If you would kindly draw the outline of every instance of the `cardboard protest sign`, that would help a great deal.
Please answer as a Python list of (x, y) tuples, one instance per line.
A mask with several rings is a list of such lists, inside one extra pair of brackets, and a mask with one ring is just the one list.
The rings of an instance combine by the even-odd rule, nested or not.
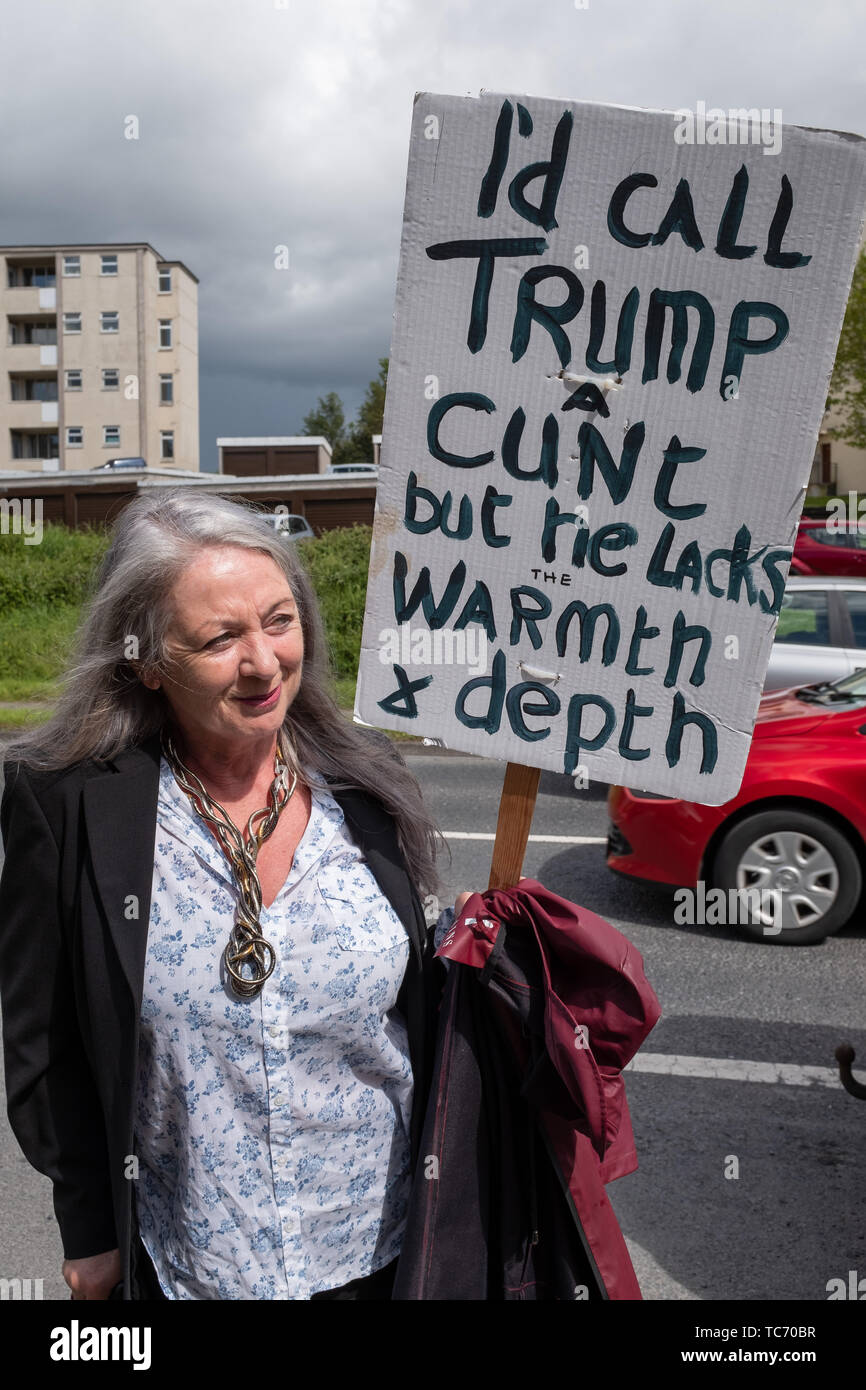
[(503, 95), (461, 98), (422, 93), (415, 102), (356, 717), (372, 725), (429, 735), (456, 749), (720, 805), (739, 789), (824, 405), (866, 205), (866, 142), (840, 133), (785, 127), (769, 143), (741, 143), (736, 124), (705, 125), (692, 144), (682, 115)]

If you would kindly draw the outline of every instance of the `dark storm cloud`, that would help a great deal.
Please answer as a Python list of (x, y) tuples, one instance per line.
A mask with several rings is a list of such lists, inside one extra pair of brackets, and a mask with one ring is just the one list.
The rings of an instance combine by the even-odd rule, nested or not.
[[(127, 0), (73, 0), (72, 4), (6, 2), (0, 76), (0, 242), (149, 241), (166, 257), (182, 259), (199, 278), (202, 464), (214, 466), (216, 435), (293, 433), (318, 395), (337, 388), (352, 410), (389, 346), (413, 93), (418, 90), (476, 94), (480, 88), (674, 109), (696, 103), (781, 107), (786, 121), (862, 130), (862, 88), (854, 68), (865, 28), (855, 6), (790, 0), (784, 5), (741, 0), (722, 6), (683, 1), (589, 0), (588, 10), (564, 0), (528, 7), (516, 3), (409, 0), (279, 4), (279, 0), (151, 0), (145, 7)], [(124, 139), (124, 120), (134, 114), (140, 123), (139, 140)], [(289, 271), (274, 268), (275, 247), (289, 247)]]

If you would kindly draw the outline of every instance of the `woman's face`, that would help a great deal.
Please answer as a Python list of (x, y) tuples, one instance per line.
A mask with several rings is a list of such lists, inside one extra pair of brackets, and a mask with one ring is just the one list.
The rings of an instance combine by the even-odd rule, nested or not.
[(300, 685), (303, 661), (303, 637), (297, 607), (287, 579), (269, 555), (229, 545), (205, 549), (185, 570), (172, 591), (174, 617), (167, 639), (170, 676), (140, 678), (151, 688), (162, 687), (177, 725), (190, 742), (224, 747), (245, 739), (269, 739), (279, 729)]

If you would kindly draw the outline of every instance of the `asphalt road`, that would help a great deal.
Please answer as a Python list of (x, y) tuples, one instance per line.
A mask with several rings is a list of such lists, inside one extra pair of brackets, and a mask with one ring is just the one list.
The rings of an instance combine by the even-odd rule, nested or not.
[[(852, 1098), (829, 1076), (837, 1043), (849, 1039), (859, 1055), (855, 1071), (866, 1076), (866, 931), (860, 922), (819, 946), (795, 948), (749, 941), (722, 927), (675, 926), (672, 893), (630, 883), (605, 869), (603, 843), (565, 844), (532, 840), (523, 872), (608, 919), (636, 944), (664, 1012), (638, 1059), (668, 1072), (628, 1070), (627, 1088), (641, 1167), (607, 1188), (630, 1249), (646, 1300), (826, 1300), (828, 1280), (866, 1277), (865, 1103)], [(443, 906), (461, 890), (486, 887), (492, 842), (464, 837), (494, 832), (504, 765), (457, 755), (406, 754), (442, 829), (449, 833), (450, 861), (442, 862)], [(0, 1120), (0, 1277), (43, 1278), (45, 1299), (66, 1297), (49, 1183), (25, 1163), (6, 1121)], [(601, 842), (606, 832), (605, 788), (596, 785), (578, 793), (566, 777), (543, 773), (532, 836), (568, 836)], [(714, 1069), (698, 1059), (736, 1059), (731, 1079), (694, 1074)], [(752, 1063), (794, 1064), (784, 1081), (767, 1081)], [(824, 1084), (800, 1072), (799, 1067), (823, 1068)]]
[[(628, 1071), (627, 1090), (640, 1167), (606, 1188), (629, 1246), (645, 1299), (826, 1300), (828, 1280), (866, 1273), (866, 1105), (838, 1087), (694, 1077), (685, 1061), (676, 1075)], [(820, 946), (794, 948), (751, 941), (724, 927), (674, 925), (672, 890), (652, 889), (607, 871), (602, 843), (564, 846), (530, 841), (523, 873), (606, 918), (637, 946), (664, 1013), (640, 1053), (835, 1068), (834, 1049), (846, 1039), (856, 1048), (855, 1073), (866, 1073), (866, 923), (852, 925)], [(493, 832), (503, 776), (503, 764), (452, 755), (411, 759), (431, 808), (444, 831)], [(531, 833), (604, 839), (607, 825), (606, 788), (597, 784), (577, 793), (567, 777), (543, 772)], [(442, 866), (447, 902), (460, 890), (486, 887), (492, 843), (451, 838), (451, 864)]]

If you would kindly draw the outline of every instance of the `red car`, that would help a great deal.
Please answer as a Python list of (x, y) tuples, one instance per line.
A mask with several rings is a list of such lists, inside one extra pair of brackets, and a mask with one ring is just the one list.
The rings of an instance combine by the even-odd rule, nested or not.
[(707, 922), (732, 921), (752, 937), (775, 944), (817, 942), (838, 931), (850, 919), (860, 899), (866, 858), (866, 672), (860, 671), (836, 682), (774, 692), (762, 698), (739, 795), (721, 806), (709, 806), (613, 786), (607, 800), (611, 822), (607, 846), (607, 865), (616, 872), (664, 884), (696, 886), (698, 905), (711, 901), (706, 889), (716, 889), (715, 903), (743, 901), (749, 889), (751, 904), (761, 904), (763, 910), (697, 918)]
[(789, 573), (812, 575), (866, 576), (866, 516), (861, 523), (849, 520), (843, 521), (826, 518), (801, 518)]

